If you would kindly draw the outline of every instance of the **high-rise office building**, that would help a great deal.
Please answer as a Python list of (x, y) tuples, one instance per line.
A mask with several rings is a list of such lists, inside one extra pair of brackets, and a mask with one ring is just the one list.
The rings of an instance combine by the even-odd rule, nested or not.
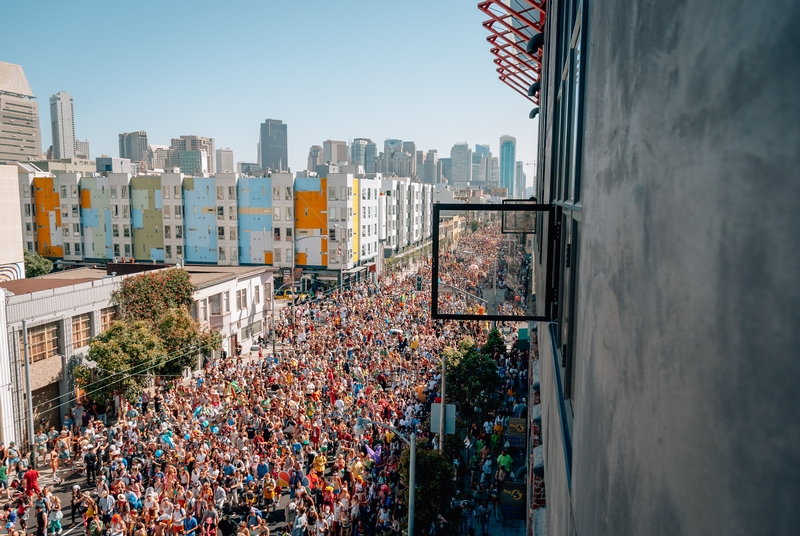
[(524, 198), (525, 190), (527, 185), (526, 182), (526, 176), (524, 172), (523, 161), (517, 161), (515, 168), (515, 188), (514, 197), (520, 199)]
[(366, 167), (366, 157), (367, 147), (371, 142), (371, 140), (364, 138), (357, 138), (352, 141), (350, 152), (350, 164), (359, 165)]
[(403, 175), (397, 174), (401, 176), (417, 177), (416, 145), (414, 141), (404, 141), (402, 145), (402, 149), (404, 153), (408, 153), (412, 158), (411, 163), (410, 170), (408, 175)]
[(90, 160), (90, 149), (88, 140), (83, 141), (77, 140), (75, 142), (75, 158)]
[(287, 125), (280, 120), (267, 119), (260, 125), (259, 152), (259, 160), (262, 170), (282, 171), (288, 169), (288, 144)]
[(451, 184), (458, 186), (468, 186), (472, 179), (472, 151), (467, 142), (455, 143), (450, 152), (452, 165), (451, 178)]
[(375, 143), (370, 140), (365, 148), (365, 158), (364, 167), (366, 173), (374, 173), (378, 172), (376, 164), (377, 152), (377, 147)]
[(0, 137), (3, 141), (0, 145), (0, 162), (13, 162), (40, 159), (42, 155), (41, 137), (39, 123), (38, 105), (21, 66), (15, 64), (0, 62)]
[(486, 181), (486, 158), (483, 154), (477, 153), (472, 153), (472, 173), (471, 184), (478, 186), (482, 186)]
[(499, 177), (499, 157), (492, 157), (490, 165), (490, 180), (495, 186), (499, 185), (500, 180)]
[(511, 136), (502, 136), (500, 139), (500, 187), (507, 189), (508, 197), (513, 197), (515, 190), (514, 191), (515, 180), (514, 182), (516, 155), (516, 139)]
[(482, 173), (484, 178), (483, 180), (488, 183), (494, 182), (492, 176), (492, 158), (493, 158), (490, 147), (489, 145), (484, 145), (476, 144), (474, 153), (481, 154), (484, 158), (483, 164), (484, 166)]
[(441, 175), (448, 183), (452, 183), (452, 158), (448, 157), (440, 158), (439, 161), (441, 169)]
[(119, 134), (119, 154), (120, 158), (126, 158), (134, 162), (148, 161), (148, 140), (146, 131), (137, 131), (133, 132)]
[[(171, 140), (169, 164), (170, 167), (179, 167), (181, 164), (181, 158), (180, 153), (186, 151), (205, 151), (206, 163), (200, 167), (207, 172), (216, 169), (215, 162), (215, 158), (214, 139), (212, 138), (193, 135), (184, 135)], [(197, 169), (193, 164), (193, 169)]]
[(332, 140), (327, 140), (323, 142), (323, 163), (330, 163), (335, 165), (341, 163), (346, 163), (349, 159), (346, 141)]
[(439, 165), (438, 153), (436, 149), (427, 151), (423, 166), (423, 171), (421, 175), (422, 183), (433, 184), (440, 182), (440, 177), (438, 176), (440, 163)]
[(235, 167), (233, 150), (229, 148), (221, 148), (216, 150), (216, 173), (231, 173), (235, 172)]
[(61, 91), (50, 97), (50, 109), (53, 155), (53, 159), (58, 159), (71, 158), (75, 156), (75, 141), (74, 118), (73, 100), (70, 94), (64, 91)]
[(307, 171), (315, 171), (317, 167), (324, 164), (323, 156), (323, 148), (318, 145), (312, 145), (309, 151), (307, 166)]

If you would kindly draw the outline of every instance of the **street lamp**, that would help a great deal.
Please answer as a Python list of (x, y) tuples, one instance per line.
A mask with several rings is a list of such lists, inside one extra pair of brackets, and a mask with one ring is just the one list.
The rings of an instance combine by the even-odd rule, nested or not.
[(414, 530), (415, 498), (415, 481), (416, 449), (416, 434), (412, 431), (409, 438), (405, 437), (396, 429), (386, 424), (358, 417), (353, 428), (354, 433), (358, 436), (362, 435), (364, 430), (364, 425), (374, 425), (388, 429), (404, 442), (410, 447), (409, 472), (408, 529), (408, 536), (413, 536)]

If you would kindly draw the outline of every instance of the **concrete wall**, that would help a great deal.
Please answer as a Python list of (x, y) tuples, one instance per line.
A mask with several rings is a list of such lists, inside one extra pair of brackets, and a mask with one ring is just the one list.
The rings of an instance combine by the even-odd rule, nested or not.
[[(10, 280), (24, 278), (23, 252), (23, 243), (24, 229), (21, 233), (20, 223), (22, 219), (20, 205), (20, 194), (17, 170), (16, 166), (0, 165), (0, 214), (4, 215), (0, 223), (0, 280)], [(33, 233), (28, 239), (32, 240)]]
[[(642, 535), (791, 534), (800, 526), (800, 416), (796, 404), (800, 381), (800, 235), (796, 216), (800, 213), (800, 105), (800, 4), (786, 0), (756, 5), (744, 1), (661, 3), (610, 0), (589, 3), (583, 175), (584, 191), (578, 305), (571, 507), (560, 483), (552, 445), (548, 454), (548, 519), (551, 534), (568, 534), (571, 516), (578, 534)], [(552, 401), (553, 391), (545, 392), (553, 360), (542, 340), (542, 396)], [(545, 424), (546, 444), (557, 431)]]

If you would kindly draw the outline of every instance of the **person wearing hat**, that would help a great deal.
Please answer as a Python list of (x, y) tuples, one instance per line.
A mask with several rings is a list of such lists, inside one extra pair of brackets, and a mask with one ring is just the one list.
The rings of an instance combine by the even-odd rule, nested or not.
[(87, 486), (92, 486), (96, 484), (96, 477), (98, 458), (93, 444), (89, 443), (84, 448), (84, 453), (83, 457), (84, 465), (84, 470), (86, 474), (87, 482)]
[(101, 497), (98, 501), (98, 505), (99, 511), (102, 516), (102, 520), (105, 526), (111, 521), (111, 517), (113, 513), (114, 505), (114, 500), (107, 490), (103, 490)]

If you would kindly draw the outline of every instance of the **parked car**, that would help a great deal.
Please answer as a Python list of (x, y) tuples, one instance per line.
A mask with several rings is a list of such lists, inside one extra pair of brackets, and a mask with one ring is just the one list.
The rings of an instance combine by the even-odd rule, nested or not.
[[(291, 289), (286, 289), (278, 291), (275, 295), (275, 299), (292, 299), (293, 294)], [(308, 293), (298, 292), (294, 294), (294, 296), (300, 301), (307, 299), (309, 297)]]

